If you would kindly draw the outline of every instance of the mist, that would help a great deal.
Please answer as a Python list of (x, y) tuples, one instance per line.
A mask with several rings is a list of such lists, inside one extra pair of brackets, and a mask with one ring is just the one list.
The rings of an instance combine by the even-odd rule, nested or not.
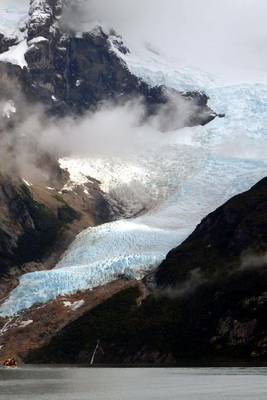
[(258, 254), (251, 252), (246, 252), (248, 253), (242, 255), (241, 260), (241, 270), (266, 267), (267, 265), (267, 253)]
[[(165, 125), (164, 118), (170, 119), (170, 114), (166, 113), (164, 104), (157, 114), (146, 119), (147, 110), (142, 98), (134, 98), (122, 104), (116, 104), (111, 101), (102, 103), (95, 112), (89, 111), (83, 116), (59, 118), (48, 117), (44, 107), (39, 104), (28, 104), (22, 94), (18, 91), (15, 96), (20, 98), (20, 107), (17, 111), (14, 101), (0, 101), (0, 132), (0, 162), (1, 170), (10, 173), (19, 172), (21, 178), (29, 178), (35, 181), (42, 177), (43, 171), (38, 171), (39, 158), (46, 154), (58, 159), (62, 157), (76, 157), (129, 158), (136, 157), (160, 146), (166, 138), (166, 134), (161, 131), (161, 124)], [(192, 106), (188, 103), (179, 99), (180, 119), (178, 123), (182, 124), (192, 110)], [(14, 90), (14, 85), (7, 80), (9, 92)]]
[(256, 74), (264, 74), (267, 67), (267, 55), (265, 49), (267, 34), (266, 16), (267, 12), (267, 3), (263, 0), (224, 0), (220, 1), (208, 0), (147, 0), (140, 2), (135, 2), (131, 0), (80, 0), (75, 2), (76, 10), (72, 15), (72, 22), (78, 30), (82, 30), (93, 21), (97, 20), (109, 27), (113, 28), (123, 35), (131, 48), (148, 41), (161, 52), (174, 59), (182, 65), (191, 65), (222, 76), (228, 79), (248, 79)]

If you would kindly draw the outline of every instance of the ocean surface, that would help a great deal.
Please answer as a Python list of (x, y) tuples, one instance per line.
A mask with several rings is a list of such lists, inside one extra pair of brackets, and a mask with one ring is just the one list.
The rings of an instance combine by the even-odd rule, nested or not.
[(132, 368), (97, 368), (93, 369), (81, 368), (49, 368), (28, 367), (20, 369), (10, 370), (4, 369), (0, 370), (0, 400), (62, 400), (183, 400), (267, 400), (267, 368), (159, 368), (152, 369)]

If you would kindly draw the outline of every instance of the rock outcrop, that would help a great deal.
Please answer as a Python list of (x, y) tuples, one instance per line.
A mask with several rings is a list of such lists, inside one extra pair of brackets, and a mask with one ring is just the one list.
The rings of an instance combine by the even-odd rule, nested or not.
[[(7, 282), (16, 284), (16, 279), (21, 273), (33, 270), (53, 268), (61, 255), (79, 232), (89, 226), (93, 226), (108, 221), (112, 216), (112, 211), (105, 196), (96, 182), (92, 182), (87, 185), (86, 194), (83, 188), (75, 187), (71, 190), (65, 190), (64, 186), (67, 181), (67, 176), (58, 168), (59, 176), (57, 180), (54, 174), (54, 187), (43, 184), (33, 184), (19, 178), (12, 178), (6, 175), (0, 176), (0, 208), (1, 212), (0, 227), (0, 277), (1, 299), (10, 288)], [(57, 173), (54, 167), (53, 174)]]
[(7, 37), (2, 33), (0, 31), (0, 54), (6, 52), (10, 47), (14, 46), (17, 42), (17, 38)]

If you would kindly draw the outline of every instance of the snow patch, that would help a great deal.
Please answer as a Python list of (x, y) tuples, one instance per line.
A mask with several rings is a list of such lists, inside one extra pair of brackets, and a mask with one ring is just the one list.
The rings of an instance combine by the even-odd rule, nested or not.
[(23, 321), (21, 317), (17, 317), (19, 318), (9, 318), (4, 325), (0, 330), (0, 337), (5, 335), (10, 329), (17, 328), (24, 328), (32, 324), (33, 322), (33, 320), (29, 320)]
[(33, 320), (29, 320), (25, 321), (22, 321), (19, 326), (19, 328), (24, 328), (32, 324), (33, 322)]
[(10, 63), (15, 65), (19, 65), (22, 68), (27, 67), (27, 63), (25, 59), (25, 53), (27, 52), (28, 48), (27, 40), (26, 39), (16, 45), (12, 46), (9, 50), (1, 54), (0, 55), (0, 62)]
[(39, 43), (48, 42), (48, 39), (44, 37), (40, 36), (38, 37), (36, 37), (32, 39), (28, 42), (29, 46), (34, 45)]
[(73, 311), (75, 311), (82, 307), (83, 306), (85, 302), (84, 300), (79, 300), (81, 301), (72, 302), (68, 301), (64, 301), (63, 303), (65, 307), (69, 308)]
[(9, 100), (3, 105), (2, 112), (2, 116), (9, 119), (11, 118), (13, 114), (15, 114), (17, 110), (16, 109), (15, 104), (13, 100)]
[(32, 187), (32, 184), (25, 179), (23, 179), (23, 182), (27, 185), (25, 186)]

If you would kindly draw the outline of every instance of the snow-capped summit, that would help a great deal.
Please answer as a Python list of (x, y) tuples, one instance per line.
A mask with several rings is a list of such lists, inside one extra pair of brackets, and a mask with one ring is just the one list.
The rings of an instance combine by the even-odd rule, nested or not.
[[(122, 101), (131, 95), (143, 97), (147, 107), (148, 116), (155, 113), (160, 105), (167, 105), (169, 112), (179, 115), (179, 105), (181, 98), (191, 109), (183, 124), (190, 126), (198, 124), (204, 124), (214, 119), (216, 115), (207, 105), (208, 98), (200, 93), (180, 93), (174, 89), (169, 90), (164, 86), (159, 87), (148, 83), (137, 74), (134, 70), (129, 51), (123, 42), (122, 38), (113, 31), (105, 28), (95, 21), (88, 21), (84, 24), (71, 25), (65, 15), (66, 9), (69, 5), (61, 0), (31, 0), (25, 27), (24, 36), (3, 48), (0, 57), (0, 68), (4, 69), (18, 84), (29, 101), (42, 103), (51, 114), (64, 115), (68, 113), (81, 113), (96, 106), (102, 100)], [(174, 128), (164, 124), (164, 129)], [(180, 125), (175, 122), (174, 127)], [(80, 28), (85, 28), (81, 33)]]

